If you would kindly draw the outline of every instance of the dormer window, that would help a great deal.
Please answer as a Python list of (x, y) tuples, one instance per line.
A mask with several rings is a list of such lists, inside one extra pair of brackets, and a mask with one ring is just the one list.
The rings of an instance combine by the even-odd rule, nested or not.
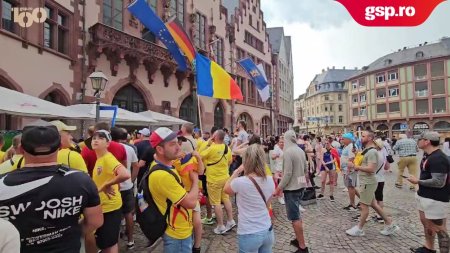
[(419, 58), (417, 59), (422, 58), (424, 57), (424, 53), (421, 51), (420, 51), (416, 53), (416, 58)]

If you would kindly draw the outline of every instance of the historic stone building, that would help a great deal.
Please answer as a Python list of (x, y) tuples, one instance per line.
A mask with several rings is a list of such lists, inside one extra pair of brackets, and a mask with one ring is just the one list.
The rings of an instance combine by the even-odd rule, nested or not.
[(304, 111), (306, 119), (305, 123), (308, 130), (308, 132), (320, 135), (343, 133), (348, 125), (348, 105), (347, 103), (348, 87), (345, 82), (348, 78), (357, 73), (357, 70), (339, 69), (332, 67), (315, 76), (315, 77), (307, 89), (304, 105)]
[(301, 94), (298, 98), (294, 100), (294, 109), (295, 115), (293, 127), (297, 132), (302, 133), (308, 133), (308, 129), (306, 127), (305, 105), (305, 98), (306, 94), (304, 93), (305, 94)]
[(269, 37), (273, 52), (273, 61), (276, 66), (274, 72), (274, 86), (277, 87), (279, 96), (274, 99), (274, 102), (276, 98), (276, 118), (277, 134), (281, 134), (290, 129), (294, 122), (294, 106), (293, 93), (294, 87), (293, 72), (292, 49), (291, 40), (291, 36), (285, 36), (283, 27), (276, 27), (274, 28), (268, 28)]
[[(117, 0), (82, 1), (78, 0), (62, 1), (48, 0), (42, 1), (2, 0), (0, 4), (2, 19), (0, 26), (1, 59), (0, 64), (0, 85), (63, 105), (94, 102), (93, 92), (88, 76), (94, 71), (102, 71), (109, 79), (106, 90), (101, 95), (102, 102), (116, 105), (134, 112), (151, 110), (168, 114), (195, 122), (195, 91), (194, 78), (190, 70), (184, 73), (176, 70), (176, 65), (163, 45), (126, 10), (129, 1)], [(199, 100), (203, 130), (207, 131), (214, 125), (231, 128), (239, 118), (246, 120), (250, 130), (265, 135), (271, 133), (274, 125), (270, 119), (271, 105), (274, 112), (278, 112), (278, 103), (269, 101), (262, 104), (256, 89), (242, 69), (234, 61), (249, 56), (257, 63), (263, 63), (268, 78), (273, 85), (272, 51), (259, 1), (239, 0), (208, 1), (194, 0), (147, 0), (149, 4), (164, 21), (175, 15), (182, 24), (199, 51), (213, 58), (235, 77), (242, 89), (245, 98), (243, 102), (237, 102), (201, 97)], [(44, 23), (35, 23), (24, 29), (14, 22), (13, 7), (28, 7), (32, 8), (44, 6), (49, 17)], [(0, 115), (0, 129), (15, 129), (22, 127), (24, 119), (19, 117)], [(273, 97), (278, 96), (278, 90), (275, 86)]]
[(450, 38), (443, 37), (438, 43), (422, 43), (417, 47), (400, 49), (396, 52), (383, 56), (367, 66), (348, 80), (346, 84), (349, 88), (350, 124), (355, 131), (358, 127), (365, 129), (370, 128), (378, 132), (390, 136), (405, 133), (416, 135), (425, 130), (435, 130), (450, 136)]

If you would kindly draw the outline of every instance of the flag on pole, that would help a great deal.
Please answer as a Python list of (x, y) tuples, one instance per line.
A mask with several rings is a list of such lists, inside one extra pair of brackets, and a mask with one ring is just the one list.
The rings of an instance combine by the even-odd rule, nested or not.
[(243, 100), (243, 98), (241, 90), (234, 80), (222, 67), (215, 62), (202, 55), (197, 53), (195, 58), (197, 82), (197, 91), (198, 95), (222, 99), (232, 99)]
[(252, 79), (256, 86), (263, 102), (266, 102), (270, 96), (270, 88), (263, 69), (261, 64), (261, 67), (257, 67), (255, 63), (249, 58), (246, 58), (241, 60), (237, 61), (241, 67), (245, 70), (250, 77)]
[(196, 51), (183, 27), (176, 17), (174, 15), (166, 24), (166, 26), (180, 49), (184, 53), (191, 63), (192, 63), (195, 57)]
[(185, 59), (181, 53), (180, 50), (171, 34), (168, 29), (163, 22), (154, 12), (149, 6), (145, 0), (136, 0), (128, 6), (128, 9), (132, 15), (136, 17), (145, 27), (155, 35), (158, 39), (162, 41), (177, 63), (178, 65), (178, 70), (183, 71), (187, 71), (187, 65)]

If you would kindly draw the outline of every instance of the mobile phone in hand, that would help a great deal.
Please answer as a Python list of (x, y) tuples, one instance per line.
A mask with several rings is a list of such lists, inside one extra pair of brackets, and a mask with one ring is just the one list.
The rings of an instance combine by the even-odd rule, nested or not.
[(406, 178), (410, 178), (407, 176), (401, 175), (401, 177)]

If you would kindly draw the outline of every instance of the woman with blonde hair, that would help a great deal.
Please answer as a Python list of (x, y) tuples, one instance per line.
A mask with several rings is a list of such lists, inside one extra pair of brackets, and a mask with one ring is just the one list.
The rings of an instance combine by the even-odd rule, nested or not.
[[(236, 199), (238, 211), (238, 226), (237, 230), (239, 245), (239, 253), (248, 252), (271, 253), (274, 242), (274, 236), (273, 229), (269, 212), (269, 205), (271, 197), (275, 189), (274, 183), (271, 177), (266, 175), (265, 153), (263, 149), (260, 145), (254, 144), (248, 147), (244, 154), (243, 164), (236, 170), (228, 180), (224, 189), (227, 194), (236, 194)], [(240, 177), (238, 176), (244, 171), (244, 176)]]

